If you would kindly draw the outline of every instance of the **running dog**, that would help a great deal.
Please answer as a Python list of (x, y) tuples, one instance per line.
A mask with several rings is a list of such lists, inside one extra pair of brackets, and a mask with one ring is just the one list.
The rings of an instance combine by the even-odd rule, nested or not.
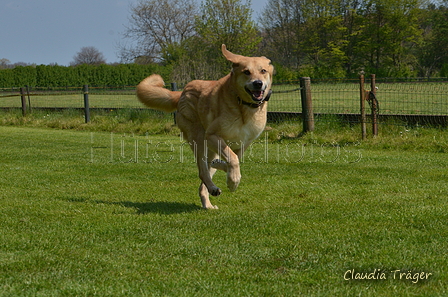
[(272, 78), (274, 70), (270, 60), (265, 57), (248, 57), (231, 53), (223, 43), (222, 53), (226, 59), (232, 63), (232, 70), (228, 75), (216, 81), (194, 80), (187, 84), (182, 92), (178, 91), (171, 91), (165, 88), (165, 83), (160, 75), (154, 74), (144, 79), (137, 87), (137, 96), (141, 102), (150, 108), (170, 112), (176, 111), (176, 122), (181, 131), (184, 138), (189, 144), (195, 155), (201, 181), (199, 192), (203, 209), (217, 209), (210, 201), (209, 195), (218, 196), (223, 192), (212, 182), (212, 177), (217, 169), (227, 172), (227, 185), (230, 191), (235, 191), (240, 182), (240, 160), (245, 149), (261, 134), (265, 127), (267, 118), (267, 107), (271, 92)]

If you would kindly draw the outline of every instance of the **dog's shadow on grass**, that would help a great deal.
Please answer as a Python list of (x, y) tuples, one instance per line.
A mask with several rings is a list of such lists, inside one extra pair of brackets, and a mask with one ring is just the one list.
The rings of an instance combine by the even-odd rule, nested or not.
[(136, 202), (124, 201), (115, 203), (114, 204), (120, 205), (125, 207), (135, 209), (137, 214), (155, 213), (168, 215), (173, 214), (186, 213), (200, 210), (202, 208), (197, 205), (192, 203), (167, 202), (160, 201), (156, 202), (155, 201), (149, 202)]
[[(168, 202), (160, 201), (137, 202), (125, 201), (118, 202), (99, 200), (94, 200), (89, 202), (93, 203), (107, 205), (112, 205), (119, 206), (135, 210), (137, 214), (142, 214), (140, 215), (151, 213), (162, 214), (167, 215), (185, 213), (197, 211), (202, 209), (201, 207), (193, 203)], [(67, 199), (72, 202), (87, 202), (87, 199), (73, 199)]]

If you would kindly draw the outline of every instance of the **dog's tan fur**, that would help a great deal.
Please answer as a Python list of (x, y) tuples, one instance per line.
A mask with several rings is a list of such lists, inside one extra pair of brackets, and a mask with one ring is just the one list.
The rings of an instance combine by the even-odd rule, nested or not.
[(199, 189), (202, 205), (206, 209), (218, 208), (212, 205), (209, 199), (209, 194), (216, 196), (221, 195), (221, 190), (213, 183), (212, 178), (217, 169), (227, 172), (227, 185), (230, 191), (235, 191), (241, 179), (240, 168), (240, 160), (244, 151), (263, 131), (266, 123), (267, 111), (267, 100), (270, 94), (273, 73), (274, 69), (270, 60), (264, 57), (247, 57), (234, 54), (227, 50), (225, 45), (222, 45), (222, 52), (226, 59), (234, 64), (231, 73), (217, 81), (210, 81), (196, 80), (187, 84), (182, 92), (175, 92), (165, 89), (163, 80), (158, 74), (153, 74), (142, 81), (137, 87), (137, 95), (140, 101), (151, 108), (168, 112), (177, 111), (176, 116), (177, 124), (182, 132), (184, 138), (190, 145), (195, 155), (199, 171), (199, 176), (202, 182)]

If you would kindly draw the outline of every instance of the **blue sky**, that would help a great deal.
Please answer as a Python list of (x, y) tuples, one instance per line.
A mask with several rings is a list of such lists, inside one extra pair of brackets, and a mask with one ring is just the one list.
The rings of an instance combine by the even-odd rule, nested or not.
[[(139, 0), (2, 0), (0, 4), (0, 59), (4, 58), (13, 63), (20, 62), (42, 64), (56, 63), (60, 65), (68, 65), (73, 60), (73, 56), (84, 46), (93, 46), (103, 53), (107, 63), (118, 62), (117, 51), (117, 44), (123, 40), (121, 34), (128, 23), (129, 5), (137, 3)], [(252, 7), (255, 15), (263, 8), (268, 0), (252, 0)]]

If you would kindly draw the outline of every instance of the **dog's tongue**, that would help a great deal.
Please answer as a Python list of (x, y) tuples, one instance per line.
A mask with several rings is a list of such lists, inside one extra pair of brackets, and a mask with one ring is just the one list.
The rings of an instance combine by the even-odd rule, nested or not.
[(263, 91), (253, 91), (252, 93), (254, 98), (258, 100), (261, 100), (263, 96)]

